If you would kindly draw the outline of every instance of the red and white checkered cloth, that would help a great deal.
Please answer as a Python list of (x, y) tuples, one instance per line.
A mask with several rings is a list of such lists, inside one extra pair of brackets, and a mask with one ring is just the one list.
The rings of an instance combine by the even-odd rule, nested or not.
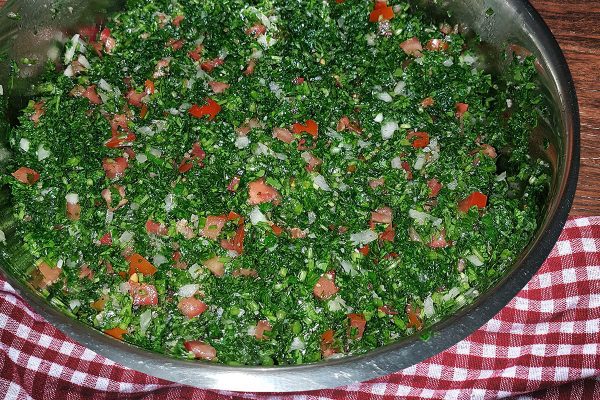
[(260, 394), (207, 391), (164, 381), (123, 367), (75, 343), (28, 308), (8, 284), (0, 280), (0, 394), (9, 399), (174, 399), (235, 399), (286, 400), (430, 398), (439, 399), (483, 399), (515, 396), (524, 399), (599, 399), (600, 392), (600, 217), (570, 219), (547, 260), (532, 280), (506, 307), (480, 329), (453, 347), (415, 366), (375, 380), (334, 389), (290, 394)]

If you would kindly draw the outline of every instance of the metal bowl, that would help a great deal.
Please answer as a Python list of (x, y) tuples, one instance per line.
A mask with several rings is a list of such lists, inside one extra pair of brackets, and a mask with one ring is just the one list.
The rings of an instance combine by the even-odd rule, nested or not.
[[(502, 71), (501, 55), (508, 46), (531, 52), (538, 60), (539, 79), (551, 112), (550, 118), (540, 121), (540, 125), (531, 135), (531, 154), (548, 159), (553, 173), (551, 185), (535, 236), (503, 278), (471, 304), (449, 318), (431, 327), (431, 337), (425, 342), (415, 335), (362, 355), (297, 366), (269, 367), (235, 367), (175, 359), (141, 349), (113, 339), (67, 316), (33, 291), (18, 273), (32, 265), (32, 257), (24, 253), (15, 234), (10, 195), (6, 187), (0, 190), (0, 227), (7, 235), (7, 244), (0, 247), (0, 271), (31, 307), (59, 329), (85, 346), (123, 365), (154, 376), (183, 384), (212, 389), (270, 392), (301, 391), (339, 386), (367, 380), (398, 371), (435, 355), (460, 341), (491, 318), (510, 301), (538, 270), (557, 240), (570, 210), (577, 181), (579, 161), (579, 119), (577, 101), (570, 72), (560, 48), (548, 28), (530, 4), (524, 0), (467, 0), (439, 1), (423, 1), (414, 7), (426, 7), (434, 19), (436, 15), (447, 17), (450, 10), (453, 19), (464, 24), (465, 29), (478, 34), (486, 44), (481, 48), (488, 67), (497, 71)], [(31, 0), (25, 1), (9, 0), (6, 7), (0, 11), (0, 54), (5, 51), (15, 60), (39, 60), (35, 65), (20, 65), (19, 75), (11, 79), (10, 105), (8, 114), (0, 119), (0, 144), (7, 147), (7, 136), (2, 124), (14, 123), (17, 112), (24, 104), (51, 45), (62, 32), (72, 32), (79, 25), (93, 22), (120, 5), (120, 1), (100, 0)], [(0, 83), (7, 87), (10, 63), (0, 61)]]

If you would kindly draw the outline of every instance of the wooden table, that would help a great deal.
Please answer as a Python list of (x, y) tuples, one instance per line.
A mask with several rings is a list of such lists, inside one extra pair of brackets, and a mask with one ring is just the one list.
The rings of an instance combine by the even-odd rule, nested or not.
[[(530, 0), (531, 4), (539, 11), (557, 39), (565, 55), (574, 78), (579, 102), (581, 118), (581, 166), (577, 191), (571, 215), (575, 216), (590, 215), (600, 215), (600, 78), (598, 73), (600, 69), (600, 0)], [(0, 0), (0, 7), (4, 5), (7, 0)]]
[(581, 121), (581, 162), (578, 187), (571, 215), (577, 216), (588, 215), (600, 215), (600, 79), (599, 75), (600, 65), (600, 0), (530, 0), (531, 4), (538, 10), (557, 39), (565, 55), (574, 79), (579, 102)]

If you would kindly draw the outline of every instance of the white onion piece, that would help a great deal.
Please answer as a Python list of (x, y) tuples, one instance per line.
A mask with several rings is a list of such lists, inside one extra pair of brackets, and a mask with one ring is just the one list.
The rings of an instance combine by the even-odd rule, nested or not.
[(421, 170), (425, 164), (426, 159), (425, 158), (425, 154), (421, 153), (417, 156), (417, 158), (414, 165), (414, 169), (417, 170)]
[(91, 66), (89, 62), (85, 56), (81, 54), (80, 54), (77, 60), (81, 65), (87, 69), (89, 69)]
[(124, 243), (126, 243), (132, 240), (134, 236), (134, 235), (132, 232), (128, 231), (124, 231), (119, 238), (119, 242)]
[(381, 92), (376, 94), (377, 99), (378, 99), (387, 103), (389, 103), (393, 101), (393, 99), (391, 95), (389, 93), (385, 92)]
[(412, 209), (410, 209), (409, 212), (409, 216), (413, 219), (414, 219), (417, 224), (422, 225), (428, 220), (434, 219), (430, 214)]
[(19, 146), (23, 151), (28, 152), (30, 148), (30, 142), (29, 140), (25, 138), (21, 138), (19, 144)]
[(399, 128), (398, 123), (395, 121), (389, 121), (385, 123), (384, 123), (381, 128), (381, 134), (383, 139), (386, 140), (391, 139), (395, 131)]
[(424, 300), (424, 310), (425, 316), (430, 317), (432, 317), (435, 313), (433, 301), (430, 295)]
[(136, 161), (140, 163), (144, 163), (146, 162), (148, 158), (147, 157), (144, 153), (137, 153), (135, 159), (136, 157)]
[(76, 299), (72, 299), (74, 300), (69, 301), (69, 306), (71, 310), (73, 310), (81, 305), (81, 304), (80, 300)]
[(261, 222), (268, 222), (267, 218), (266, 217), (260, 210), (258, 206), (255, 206), (251, 211), (249, 215), (250, 220), (252, 225), (255, 225)]
[(459, 295), (460, 294), (460, 290), (458, 288), (454, 287), (453, 287), (447, 294), (443, 296), (443, 301), (446, 302), (453, 299)]
[(172, 211), (175, 207), (175, 203), (174, 196), (173, 194), (168, 194), (165, 198), (165, 211), (168, 212)]
[(6, 238), (5, 234), (1, 229), (0, 231), (0, 243), (6, 243)]
[(329, 301), (327, 305), (329, 310), (333, 312), (342, 310), (346, 308), (346, 304), (342, 297), (338, 295), (338, 296)]
[(368, 229), (350, 235), (350, 239), (353, 244), (356, 245), (364, 245), (376, 240), (378, 237), (377, 233), (369, 229)]
[(144, 336), (151, 322), (152, 318), (152, 310), (150, 309), (146, 309), (140, 316), (140, 331)]
[(401, 169), (402, 167), (402, 161), (400, 157), (396, 157), (391, 160), (391, 167), (395, 169)]
[(203, 272), (204, 268), (203, 265), (195, 264), (193, 264), (188, 270), (188, 272), (193, 279), (197, 279)]
[(38, 161), (41, 161), (49, 157), (50, 153), (48, 150), (44, 149), (43, 145), (40, 144), (37, 150), (37, 155)]
[(153, 256), (153, 263), (155, 266), (159, 266), (166, 263), (168, 261), (166, 257), (164, 255), (160, 254), (157, 254)]
[(483, 265), (483, 263), (477, 256), (472, 254), (472, 255), (467, 256), (466, 259), (473, 264), (473, 265), (478, 267)]
[(296, 337), (294, 337), (292, 342), (290, 346), (290, 350), (301, 350), (305, 348), (305, 344), (304, 343), (300, 338)]
[(393, 92), (394, 92), (395, 95), (405, 94), (405, 90), (406, 84), (404, 81), (399, 81), (396, 85)]
[(314, 212), (310, 211), (309, 213), (308, 211), (308, 223), (311, 224), (315, 222), (316, 220), (316, 214)]
[(103, 79), (100, 79), (99, 84), (98, 82), (98, 87), (103, 90), (108, 92), (112, 92), (113, 90), (110, 84)]
[(77, 193), (68, 193), (65, 197), (67, 203), (72, 204), (77, 204), (79, 201), (79, 197)]
[(177, 295), (181, 297), (190, 297), (194, 295), (199, 289), (199, 284), (187, 284), (185, 285), (184, 285), (178, 290)]
[(382, 122), (384, 117), (382, 113), (379, 113), (375, 116), (374, 121), (375, 122), (380, 123)]
[(246, 148), (249, 146), (250, 142), (248, 137), (246, 136), (238, 136), (235, 141), (235, 144), (236, 148), (241, 149)]
[(317, 174), (313, 176), (313, 181), (316, 186), (321, 189), (325, 191), (331, 191), (330, 187), (323, 176), (319, 174)]

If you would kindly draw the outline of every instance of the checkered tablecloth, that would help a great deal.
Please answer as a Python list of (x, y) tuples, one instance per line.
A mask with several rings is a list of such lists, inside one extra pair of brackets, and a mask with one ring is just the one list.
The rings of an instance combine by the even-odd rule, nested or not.
[(329, 390), (289, 394), (260, 394), (206, 391), (168, 382), (125, 368), (75, 343), (28, 308), (8, 284), (0, 280), (0, 394), (9, 399), (184, 399), (247, 399), (276, 400), (433, 398), (438, 399), (482, 399), (514, 396), (523, 399), (600, 399), (600, 217), (570, 219), (548, 259), (527, 286), (495, 317), (466, 339), (449, 349), (415, 366), (375, 380)]

